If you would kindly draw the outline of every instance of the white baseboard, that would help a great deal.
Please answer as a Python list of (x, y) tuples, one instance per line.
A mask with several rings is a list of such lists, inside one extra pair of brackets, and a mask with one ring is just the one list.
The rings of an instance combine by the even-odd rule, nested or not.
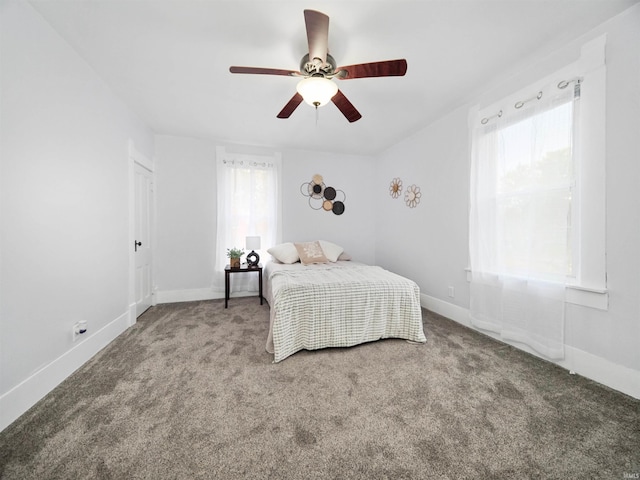
[[(158, 290), (156, 294), (156, 300), (158, 304), (208, 300), (217, 299), (224, 299), (224, 292), (218, 291), (211, 288), (203, 288), (199, 289), (178, 290), (168, 291), (164, 291)], [(229, 296), (233, 298), (248, 296), (257, 296), (259, 292), (246, 292), (234, 292)]]
[(136, 303), (132, 303), (129, 305), (128, 318), (128, 326), (130, 327), (136, 324), (137, 322), (137, 317), (136, 315), (137, 311), (137, 307)]
[(421, 306), (438, 314), (453, 320), (465, 326), (472, 328), (469, 319), (469, 310), (467, 309), (433, 297), (421, 293)]
[(0, 397), (0, 431), (2, 431), (91, 358), (129, 327), (130, 320), (128, 311), (123, 314), (105, 326), (88, 337), (78, 341), (74, 346), (52, 362), (48, 364)]
[[(568, 370), (640, 400), (640, 372), (624, 366), (616, 364), (610, 361), (573, 347), (565, 345), (565, 359), (553, 362)], [(422, 307), (455, 321), (467, 327), (480, 332), (514, 347), (540, 357), (535, 351), (522, 344), (505, 342), (496, 334), (474, 328), (471, 324), (469, 318), (469, 310), (442, 300), (421, 293), (421, 303)]]
[(156, 300), (158, 304), (171, 303), (206, 300), (224, 298), (224, 292), (218, 292), (213, 290), (213, 288), (203, 288), (199, 289), (179, 290), (164, 291), (159, 289), (156, 293)]
[(580, 375), (591, 379), (618, 391), (622, 392), (637, 399), (640, 399), (640, 372), (624, 366), (616, 364), (589, 353), (570, 346), (565, 346), (565, 359), (556, 363), (561, 366)]

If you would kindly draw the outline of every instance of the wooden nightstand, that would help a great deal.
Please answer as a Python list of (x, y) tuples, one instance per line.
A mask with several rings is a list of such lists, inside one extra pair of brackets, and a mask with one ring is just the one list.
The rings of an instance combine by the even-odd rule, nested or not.
[(249, 267), (245, 265), (241, 266), (241, 268), (231, 268), (228, 264), (225, 268), (225, 308), (229, 307), (228, 306), (228, 301), (230, 297), (230, 273), (236, 273), (257, 272), (259, 279), (259, 292), (260, 304), (263, 304), (262, 277), (262, 271), (263, 269), (261, 264), (256, 265), (258, 266), (253, 267)]

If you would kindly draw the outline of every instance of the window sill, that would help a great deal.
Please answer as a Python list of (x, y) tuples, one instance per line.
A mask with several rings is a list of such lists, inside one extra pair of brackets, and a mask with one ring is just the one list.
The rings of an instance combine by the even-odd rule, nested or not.
[(565, 302), (606, 311), (608, 310), (608, 291), (605, 289), (588, 288), (579, 286), (570, 286), (568, 285), (566, 289)]
[[(600, 310), (607, 311), (608, 309), (608, 290), (604, 289), (586, 287), (574, 285), (567, 285), (566, 288), (565, 299), (565, 303), (583, 306)], [(467, 268), (465, 270), (467, 274), (467, 281), (471, 282), (471, 269)]]

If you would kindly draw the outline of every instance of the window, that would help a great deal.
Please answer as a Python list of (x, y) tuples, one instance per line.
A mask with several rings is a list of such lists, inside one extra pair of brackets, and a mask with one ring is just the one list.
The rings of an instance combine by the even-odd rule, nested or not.
[[(230, 153), (220, 146), (217, 150), (217, 229), (215, 281), (218, 290), (222, 290), (224, 285), (223, 270), (229, 262), (226, 253), (229, 248), (238, 248), (245, 249), (245, 240), (247, 236), (260, 236), (262, 251), (278, 243), (280, 235), (279, 230), (280, 195), (279, 190), (280, 154), (265, 156)], [(232, 290), (256, 290), (252, 284), (256, 282), (254, 276), (242, 275), (233, 280)]]
[[(524, 106), (507, 119), (504, 114), (498, 123), (482, 127), (478, 135), (478, 163), (481, 169), (475, 177), (477, 194), (484, 195), (486, 214), (491, 217), (491, 231), (483, 233), (492, 237), (484, 240), (494, 243), (490, 257), (483, 259), (486, 268), (491, 272), (544, 279), (574, 277), (577, 266), (572, 253), (578, 249), (577, 236), (572, 228), (576, 221), (573, 217), (572, 203), (577, 200), (574, 190), (577, 180), (574, 152), (572, 146), (573, 132), (576, 128), (574, 121), (574, 102), (571, 95), (563, 93), (543, 106)], [(532, 99), (537, 103), (541, 98)]]

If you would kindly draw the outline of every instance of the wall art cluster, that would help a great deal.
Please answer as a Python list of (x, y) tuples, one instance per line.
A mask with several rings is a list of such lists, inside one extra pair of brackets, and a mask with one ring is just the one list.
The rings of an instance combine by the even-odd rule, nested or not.
[(345, 210), (345, 204), (346, 196), (344, 191), (336, 189), (325, 184), (322, 175), (315, 174), (310, 182), (303, 183), (300, 188), (301, 193), (309, 198), (309, 206), (315, 210), (320, 210), (331, 211), (336, 215), (342, 215)]
[[(414, 208), (420, 203), (421, 195), (420, 187), (416, 185), (411, 185), (407, 187), (404, 196), (404, 201), (407, 206), (411, 208)], [(401, 179), (396, 177), (391, 180), (389, 187), (389, 193), (392, 198), (396, 199), (400, 197), (403, 189), (403, 183)]]

